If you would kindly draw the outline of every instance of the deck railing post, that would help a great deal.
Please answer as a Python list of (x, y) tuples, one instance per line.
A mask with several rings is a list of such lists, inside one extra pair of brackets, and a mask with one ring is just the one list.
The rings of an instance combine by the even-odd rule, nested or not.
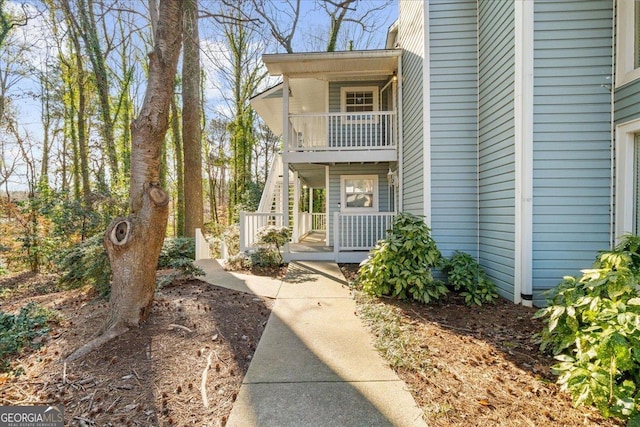
[(247, 227), (246, 220), (246, 212), (244, 211), (240, 211), (239, 216), (239, 234), (240, 252), (244, 252), (247, 248), (246, 241), (247, 231), (249, 231), (245, 228)]
[(340, 220), (340, 216), (339, 212), (334, 212), (333, 225), (333, 244), (335, 261), (338, 261), (338, 259), (340, 248), (340, 226), (339, 222)]

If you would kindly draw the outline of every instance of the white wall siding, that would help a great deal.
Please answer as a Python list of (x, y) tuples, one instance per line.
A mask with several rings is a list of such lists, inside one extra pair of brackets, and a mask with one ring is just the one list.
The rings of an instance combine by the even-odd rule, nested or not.
[(476, 0), (431, 0), (429, 4), (431, 102), (431, 172), (432, 192), (431, 196), (432, 234), (443, 254), (449, 257), (454, 250), (462, 250), (478, 258), (478, 212), (477, 111), (478, 107), (477, 60), (477, 23)]
[(425, 136), (423, 130), (423, 83), (422, 78), (425, 53), (424, 38), (424, 8), (427, 4), (420, 1), (402, 1), (400, 5), (399, 18), (399, 39), (403, 52), (402, 60), (403, 68), (403, 83), (402, 87), (403, 113), (403, 210), (416, 214), (424, 214), (424, 178), (423, 174), (424, 156), (424, 144)]
[(541, 292), (557, 285), (564, 275), (575, 275), (591, 265), (598, 251), (610, 247), (610, 200), (611, 172), (610, 93), (606, 85), (612, 83), (611, 66), (612, 2), (608, 0), (572, 1), (536, 0), (534, 7), (535, 30), (534, 39), (534, 91), (533, 274), (534, 302), (537, 306), (545, 303)]
[(514, 22), (514, 4), (510, 1), (479, 0), (478, 4), (479, 96), (479, 217), (479, 261), (498, 286), (500, 294), (509, 300), (513, 300), (514, 282), (515, 182), (514, 131), (514, 63), (515, 59)]

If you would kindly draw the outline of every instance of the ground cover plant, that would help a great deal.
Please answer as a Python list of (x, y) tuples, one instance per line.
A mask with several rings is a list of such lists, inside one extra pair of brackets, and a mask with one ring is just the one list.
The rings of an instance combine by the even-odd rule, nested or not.
[(454, 291), (459, 292), (467, 304), (471, 304), (480, 305), (493, 302), (498, 298), (497, 287), (478, 263), (470, 254), (460, 251), (455, 251), (453, 255), (444, 262), (443, 271), (447, 276), (447, 283)]
[(553, 371), (558, 377), (558, 384), (572, 395), (574, 406), (595, 405), (605, 417), (617, 417), (628, 421), (628, 425), (640, 426), (640, 394), (638, 388), (640, 384), (640, 296), (638, 290), (638, 280), (640, 276), (640, 236), (627, 236), (614, 250), (600, 253), (591, 269), (584, 270), (581, 278), (565, 277), (561, 283), (549, 293), (549, 306), (538, 311), (535, 317), (543, 319), (545, 325), (540, 335), (540, 348), (554, 354), (559, 363), (553, 366)]

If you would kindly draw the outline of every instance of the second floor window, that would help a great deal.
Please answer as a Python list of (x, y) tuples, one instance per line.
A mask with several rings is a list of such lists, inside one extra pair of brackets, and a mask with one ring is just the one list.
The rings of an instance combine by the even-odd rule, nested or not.
[(370, 87), (345, 87), (341, 88), (341, 111), (344, 113), (355, 113), (352, 115), (347, 115), (343, 121), (345, 123), (362, 123), (375, 122), (376, 117), (366, 112), (375, 112), (379, 110), (379, 104), (378, 89), (375, 85)]

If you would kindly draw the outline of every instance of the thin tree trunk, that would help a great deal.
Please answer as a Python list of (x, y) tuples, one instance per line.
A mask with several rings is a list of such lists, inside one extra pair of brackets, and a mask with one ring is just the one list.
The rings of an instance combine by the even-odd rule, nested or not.
[(175, 214), (175, 235), (180, 237), (184, 236), (185, 212), (184, 179), (184, 167), (183, 158), (182, 139), (180, 129), (180, 123), (175, 96), (171, 101), (171, 123), (172, 139), (174, 143), (175, 164), (176, 182), (176, 205), (174, 210)]
[(149, 77), (144, 100), (139, 114), (132, 124), (132, 148), (130, 190), (130, 215), (125, 218), (115, 218), (106, 230), (104, 241), (113, 273), (110, 303), (110, 315), (99, 336), (70, 355), (66, 360), (73, 360), (83, 356), (104, 343), (134, 327), (138, 326), (150, 315), (155, 287), (155, 272), (166, 231), (169, 197), (158, 184), (161, 154), (161, 143), (168, 129), (170, 104), (173, 96), (172, 86), (165, 84), (174, 80), (181, 46), (182, 22), (182, 0), (161, 0), (154, 49), (150, 54)]
[(184, 0), (183, 58), (182, 67), (182, 100), (183, 104), (182, 121), (184, 160), (185, 232), (186, 237), (195, 237), (195, 228), (202, 228), (203, 224), (202, 160), (202, 148), (201, 144), (202, 134), (200, 123), (201, 117), (200, 100), (200, 63), (197, 6), (196, 0)]

